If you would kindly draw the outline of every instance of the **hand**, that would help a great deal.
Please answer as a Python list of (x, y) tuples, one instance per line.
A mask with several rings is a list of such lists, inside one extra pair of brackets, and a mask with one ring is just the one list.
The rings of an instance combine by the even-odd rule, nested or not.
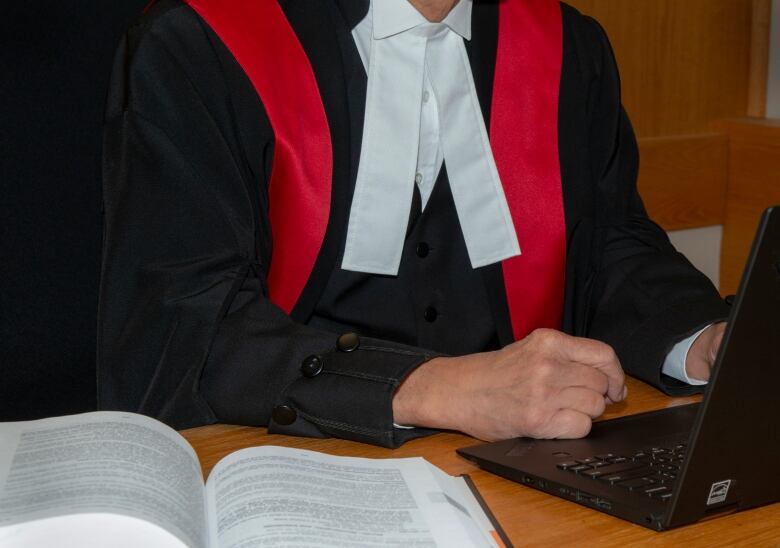
[(708, 381), (727, 325), (724, 321), (710, 326), (701, 333), (695, 340), (689, 350), (686, 360), (686, 372), (689, 378), (704, 381)]
[(541, 329), (500, 350), (451, 358), (436, 358), (422, 365), (410, 374), (396, 392), (393, 402), (394, 419), (397, 423), (444, 429), (458, 430), (478, 438), (489, 441), (525, 436), (537, 438), (575, 438), (587, 435), (594, 419), (602, 414), (606, 404), (623, 400), (627, 393), (622, 369), (614, 352), (608, 345), (594, 340), (574, 337), (549, 329)]

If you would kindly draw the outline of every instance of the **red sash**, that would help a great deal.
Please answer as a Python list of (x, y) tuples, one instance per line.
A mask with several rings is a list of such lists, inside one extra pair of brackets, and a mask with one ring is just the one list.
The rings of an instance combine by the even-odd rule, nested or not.
[(273, 239), (273, 252), (267, 281), (271, 300), (286, 312), (291, 312), (308, 280), (318, 255), (327, 228), (331, 198), (332, 156), (330, 130), (313, 71), (306, 55), (276, 0), (187, 0), (188, 4), (209, 24), (243, 68), (261, 98), (275, 135), (273, 166), (269, 189), (269, 213)]
[[(558, 148), (558, 98), (562, 58), (562, 24), (558, 0), (505, 0), (499, 4), (499, 34), (490, 127), (491, 145), (523, 254), (502, 263), (513, 334), (518, 340), (537, 327), (561, 327), (566, 249), (565, 228)], [(273, 128), (276, 140), (271, 180), (269, 184), (270, 220), (273, 233), (273, 254), (268, 277), (270, 300), (289, 313), (299, 298), (315, 264), (327, 229), (332, 181), (332, 151), (328, 122), (310, 62), (277, 2), (268, 0), (186, 0), (228, 47), (249, 78), (261, 98)]]
[(490, 135), (491, 146), (523, 254), (502, 262), (507, 298), (514, 336), (517, 341), (539, 327), (560, 328), (562, 321), (566, 251), (566, 238), (558, 144), (558, 109), (563, 47), (561, 11), (557, 0), (506, 0), (499, 3), (499, 35), (491, 112)]

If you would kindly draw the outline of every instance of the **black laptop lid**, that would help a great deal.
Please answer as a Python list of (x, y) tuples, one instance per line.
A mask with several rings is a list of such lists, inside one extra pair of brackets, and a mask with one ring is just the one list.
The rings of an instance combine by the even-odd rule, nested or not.
[(780, 219), (780, 207), (767, 209), (763, 215), (730, 317), (729, 323), (705, 398), (691, 437), (693, 442), (669, 518), (668, 527), (699, 520), (711, 514), (747, 508), (780, 500), (780, 397)]

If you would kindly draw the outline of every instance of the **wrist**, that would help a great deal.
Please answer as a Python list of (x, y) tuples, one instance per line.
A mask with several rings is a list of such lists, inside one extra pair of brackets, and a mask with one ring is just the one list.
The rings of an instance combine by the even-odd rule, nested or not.
[[(419, 366), (406, 377), (399, 386), (392, 401), (394, 423), (441, 429), (449, 429), (453, 423), (452, 409), (448, 409), (448, 403), (457, 399), (452, 382), (456, 375), (454, 370), (456, 366), (457, 358), (437, 357)], [(446, 369), (447, 374), (441, 374)]]
[(708, 381), (714, 364), (726, 324), (723, 321), (710, 326), (703, 330), (691, 346), (685, 360), (685, 368), (686, 374), (689, 378), (700, 381)]

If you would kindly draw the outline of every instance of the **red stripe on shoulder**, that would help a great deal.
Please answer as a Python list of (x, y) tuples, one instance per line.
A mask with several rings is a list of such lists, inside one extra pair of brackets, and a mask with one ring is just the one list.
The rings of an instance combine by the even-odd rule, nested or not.
[(504, 261), (502, 265), (508, 304), (515, 339), (521, 339), (537, 327), (560, 328), (562, 321), (566, 251), (566, 234), (558, 143), (558, 109), (563, 50), (562, 8), (557, 0), (511, 0), (499, 4), (499, 36), (491, 112), (490, 136), (492, 149), (522, 251), (522, 255)]
[(269, 296), (272, 301), (286, 312), (290, 313), (306, 285), (322, 245), (329, 218), (332, 176), (332, 144), (327, 118), (311, 64), (278, 2), (270, 0), (186, 0), (220, 38), (246, 73), (262, 101), (275, 134), (275, 143), (272, 174), (269, 186), (270, 220), (273, 237), (273, 251), (268, 277)]

